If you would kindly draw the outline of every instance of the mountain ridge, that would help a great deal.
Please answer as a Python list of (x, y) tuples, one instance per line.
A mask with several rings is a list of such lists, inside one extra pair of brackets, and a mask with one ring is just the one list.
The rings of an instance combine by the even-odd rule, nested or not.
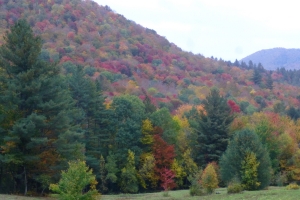
[(264, 67), (265, 69), (272, 70), (283, 67), (288, 70), (293, 69), (300, 69), (300, 49), (294, 48), (288, 48), (279, 47), (275, 48), (269, 49), (264, 49), (256, 52), (240, 60), (248, 63), (250, 60), (254, 63), (261, 63)]

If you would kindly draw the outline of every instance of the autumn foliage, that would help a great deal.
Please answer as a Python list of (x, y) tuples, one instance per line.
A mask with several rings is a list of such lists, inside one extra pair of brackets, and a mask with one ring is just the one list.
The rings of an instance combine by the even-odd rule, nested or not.
[[(283, 68), (275, 71), (268, 71), (256, 63), (232, 62), (221, 59), (185, 52), (152, 29), (146, 28), (113, 11), (109, 6), (102, 6), (91, 0), (0, 0), (0, 131), (0, 192), (7, 193), (31, 192), (40, 193), (47, 193), (49, 184), (58, 182), (60, 170), (66, 170), (68, 161), (84, 158), (106, 193), (124, 192), (129, 193), (162, 189), (186, 188), (190, 186), (189, 177), (200, 171), (199, 167), (206, 168), (203, 173), (197, 175), (197, 181), (201, 178), (201, 185), (194, 184), (196, 193), (201, 193), (204, 187), (210, 194), (218, 185), (216, 178), (219, 170), (224, 172), (222, 180), (229, 184), (237, 173), (243, 186), (250, 190), (277, 184), (279, 178), (283, 178), (285, 184), (300, 180), (300, 103), (299, 70), (291, 71)], [(263, 155), (247, 148), (254, 143), (243, 139), (238, 142), (233, 139), (243, 130), (251, 131), (251, 137)], [(9, 30), (21, 18), (26, 19), (28, 31), (21, 31), (12, 37), (2, 37), (14, 31)], [(26, 33), (32, 33), (34, 39), (29, 45), (19, 45), (32, 40), (18, 38)], [(232, 160), (239, 160), (233, 175), (230, 167)], [(226, 164), (222, 165), (219, 159), (222, 155)], [(13, 45), (5, 45), (9, 42), (18, 41)], [(216, 91), (217, 96), (211, 96), (211, 91)], [(22, 49), (6, 50), (10, 47)]]

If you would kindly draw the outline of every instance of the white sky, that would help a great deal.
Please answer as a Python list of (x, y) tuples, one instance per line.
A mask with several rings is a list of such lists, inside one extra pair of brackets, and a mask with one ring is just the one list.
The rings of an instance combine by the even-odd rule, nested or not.
[(139, 0), (93, 0), (100, 5), (108, 5), (111, 9), (127, 18), (143, 26), (154, 30), (159, 34), (186, 51), (190, 51), (196, 54), (199, 53), (207, 57), (213, 56), (219, 58), (232, 61), (241, 59), (257, 51), (276, 47), (293, 48), (300, 48), (300, 1), (292, 0), (225, 0), (153, 0), (149, 1)]

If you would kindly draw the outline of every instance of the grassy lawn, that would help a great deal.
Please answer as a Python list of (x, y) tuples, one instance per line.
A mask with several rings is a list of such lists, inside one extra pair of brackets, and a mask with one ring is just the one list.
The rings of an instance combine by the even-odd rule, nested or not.
[(28, 197), (13, 195), (4, 195), (0, 194), (0, 200), (53, 200), (55, 199), (44, 197)]
[[(220, 188), (216, 190), (214, 194), (205, 196), (197, 197), (191, 197), (188, 190), (184, 190), (172, 191), (169, 192), (169, 197), (164, 197), (162, 192), (155, 193), (133, 194), (106, 195), (102, 195), (101, 200), (150, 200), (194, 200), (198, 199), (205, 200), (275, 200), (296, 200), (300, 199), (300, 190), (286, 190), (285, 187), (269, 187), (269, 190), (253, 191), (246, 191), (242, 193), (238, 194), (234, 194), (228, 195), (226, 188)], [(55, 200), (51, 198), (33, 197), (26, 197), (11, 195), (0, 195), (0, 200)]]
[(132, 199), (137, 200), (143, 200), (141, 199), (150, 200), (178, 200), (182, 199), (185, 200), (194, 200), (198, 199), (205, 200), (256, 200), (275, 200), (273, 199), (280, 200), (296, 200), (300, 199), (300, 190), (286, 190), (285, 187), (269, 187), (269, 190), (253, 191), (246, 191), (242, 193), (238, 194), (234, 194), (228, 195), (226, 188), (220, 188), (216, 190), (214, 194), (205, 196), (197, 197), (191, 197), (188, 190), (183, 190), (173, 191), (169, 192), (169, 197), (164, 197), (163, 192), (157, 193), (153, 193), (139, 194), (131, 195), (127, 194), (121, 195), (103, 195), (101, 199), (104, 200), (128, 200)]

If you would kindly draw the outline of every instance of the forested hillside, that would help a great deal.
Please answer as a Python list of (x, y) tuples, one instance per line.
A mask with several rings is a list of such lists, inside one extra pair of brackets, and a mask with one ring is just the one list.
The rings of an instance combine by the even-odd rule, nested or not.
[[(235, 64), (228, 63), (221, 60), (208, 58), (190, 53), (181, 51), (176, 45), (168, 42), (164, 37), (157, 35), (155, 31), (141, 26), (112, 11), (109, 7), (103, 7), (92, 1), (70, 0), (51, 1), (45, 0), (25, 1), (8, 1), (0, 0), (1, 8), (0, 13), (2, 33), (19, 18), (26, 18), (33, 28), (34, 32), (42, 37), (43, 43), (41, 58), (48, 61), (58, 61), (66, 71), (70, 62), (84, 66), (84, 71), (94, 79), (102, 79), (102, 88), (108, 96), (113, 96), (126, 93), (143, 97), (143, 89), (147, 91), (157, 106), (167, 106), (172, 111), (182, 104), (191, 103), (198, 103), (204, 99), (211, 87), (218, 87), (222, 94), (235, 99), (236, 102), (249, 102), (253, 111), (261, 108), (254, 97), (262, 97), (266, 102), (264, 109), (272, 109), (278, 101), (288, 105), (297, 106), (297, 97), (299, 89), (290, 85), (284, 84), (286, 80), (280, 72), (269, 72), (261, 69), (261, 84), (255, 84), (252, 79), (253, 75), (253, 69), (251, 65), (248, 69), (240, 68)], [(268, 90), (266, 82), (269, 73), (272, 78), (274, 89)]]
[[(116, 192), (133, 193), (148, 191), (198, 187), (212, 173), (223, 187), (237, 177), (244, 188), (252, 190), (266, 188), (269, 184), (278, 185), (300, 180), (300, 152), (299, 147), (300, 131), (300, 88), (290, 78), (292, 74), (283, 70), (271, 71), (265, 70), (261, 64), (238, 62), (233, 63), (214, 58), (208, 58), (183, 51), (152, 30), (141, 26), (112, 11), (108, 6), (101, 6), (90, 0), (0, 0), (1, 39), (0, 60), (0, 193), (8, 193), (41, 194), (50, 192), (48, 185), (59, 182), (61, 170), (66, 170), (69, 161), (82, 160), (92, 169), (98, 182), (97, 189), (102, 193), (112, 193)], [(234, 166), (229, 163), (232, 159), (236, 161)], [(251, 177), (246, 177), (250, 170)]]

